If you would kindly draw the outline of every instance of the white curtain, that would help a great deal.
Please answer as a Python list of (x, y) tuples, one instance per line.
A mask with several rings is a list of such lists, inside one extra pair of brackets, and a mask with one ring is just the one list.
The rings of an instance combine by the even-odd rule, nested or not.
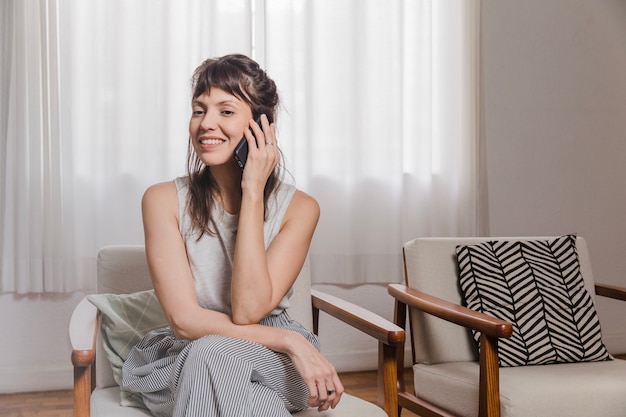
[(63, 291), (65, 287), (63, 277), (72, 255), (73, 239), (61, 239), (64, 228), (71, 228), (71, 212), (65, 205), (64, 192), (72, 193), (70, 189), (64, 189), (63, 182), (68, 173), (65, 157), (67, 149), (59, 142), (63, 129), (61, 122), (60, 71), (58, 16), (54, 2), (19, 2), (7, 1), (1, 3), (2, 65), (0, 71), (1, 89), (0, 108), (2, 141), (0, 145), (1, 178), (0, 191), (0, 212), (1, 288), (3, 292), (28, 292)]
[(388, 282), (402, 280), (401, 245), (407, 240), (421, 236), (473, 235), (478, 233), (477, 183), (479, 1), (421, 0), (303, 1), (267, 2), (266, 19), (267, 23), (266, 54), (267, 67), (283, 91), (285, 110), (281, 123), (279, 140), (288, 157), (289, 166), (299, 185), (314, 195), (321, 204), (322, 214), (311, 252), (314, 281), (351, 284), (367, 282)]
[(277, 82), (283, 98), (279, 140), (296, 185), (318, 198), (323, 212), (311, 252), (314, 282), (355, 283), (400, 281), (400, 248), (403, 241), (417, 236), (477, 234), (478, 1), (222, 0), (157, 1), (153, 0), (10, 0), (1, 2), (0, 127), (0, 292), (66, 292), (94, 287), (95, 254), (101, 245), (143, 242), (139, 201), (147, 185), (185, 174), (190, 74), (207, 57), (239, 52), (255, 57)]

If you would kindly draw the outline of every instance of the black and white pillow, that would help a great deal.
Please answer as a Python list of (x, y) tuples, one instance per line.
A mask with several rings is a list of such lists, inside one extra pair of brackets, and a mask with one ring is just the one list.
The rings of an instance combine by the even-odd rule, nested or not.
[[(457, 246), (456, 250), (460, 276), (460, 287), (468, 308), (505, 320), (513, 324), (513, 335), (508, 339), (500, 339), (498, 349), (501, 367), (513, 366), (612, 360), (602, 340), (600, 325), (590, 293), (585, 289), (576, 248), (576, 236), (568, 235), (553, 239), (514, 241), (496, 240), (473, 245)], [(480, 333), (474, 332), (474, 340), (479, 343)]]

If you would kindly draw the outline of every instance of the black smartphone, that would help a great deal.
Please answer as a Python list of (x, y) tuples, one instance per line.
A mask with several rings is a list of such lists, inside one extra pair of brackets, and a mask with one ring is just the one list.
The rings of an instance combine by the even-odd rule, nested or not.
[[(234, 151), (234, 157), (238, 164), (242, 169), (244, 168), (247, 160), (248, 152), (248, 144), (247, 140), (244, 135), (236, 147)], [(259, 126), (261, 125), (260, 116), (255, 119), (255, 121)]]
[(244, 168), (247, 160), (248, 152), (248, 144), (247, 140), (244, 136), (240, 141), (236, 147), (234, 151), (234, 157), (238, 164), (242, 169)]

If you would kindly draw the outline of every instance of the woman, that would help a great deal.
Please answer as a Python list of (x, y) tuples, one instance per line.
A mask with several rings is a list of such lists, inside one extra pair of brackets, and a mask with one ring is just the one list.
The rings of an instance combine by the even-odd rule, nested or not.
[[(344, 390), (334, 368), (319, 352), (317, 338), (286, 314), (290, 290), (305, 260), (319, 216), (319, 206), (312, 197), (280, 180), (279, 153), (274, 122), (279, 101), (275, 84), (255, 61), (241, 55), (229, 55), (216, 59), (208, 59), (196, 69), (193, 78), (192, 114), (189, 125), (188, 176), (151, 186), (142, 200), (146, 252), (154, 288), (170, 326), (150, 333), (131, 352), (123, 368), (124, 388), (141, 394), (145, 404), (155, 416), (287, 416), (306, 407), (316, 407), (321, 411), (337, 405)], [(248, 144), (247, 162), (242, 170), (232, 154), (243, 136)]]

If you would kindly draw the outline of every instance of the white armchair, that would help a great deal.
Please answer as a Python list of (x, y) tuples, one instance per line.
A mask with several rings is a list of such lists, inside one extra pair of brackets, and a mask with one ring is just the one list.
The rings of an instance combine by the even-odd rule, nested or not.
[[(396, 323), (404, 328), (407, 311), (410, 319), (413, 356), (414, 392), (405, 391), (402, 377), (399, 381), (399, 405), (423, 416), (471, 416), (542, 417), (609, 416), (617, 417), (626, 415), (626, 361), (621, 360), (499, 367), (498, 345), (512, 336), (512, 323), (464, 307), (456, 250), (458, 244), (464, 247), (497, 240), (518, 241), (531, 238), (491, 238), (424, 238), (412, 240), (404, 245), (404, 256), (406, 285), (391, 284), (388, 291), (396, 300)], [(584, 286), (593, 299), (597, 295), (626, 300), (626, 289), (594, 283), (586, 240), (578, 236), (575, 240)], [(481, 331), (479, 353), (470, 329)], [(398, 368), (403, 369), (401, 357)]]
[[(370, 335), (379, 341), (380, 358), (378, 400), (380, 407), (345, 393), (337, 408), (320, 414), (316, 409), (305, 410), (294, 415), (301, 417), (323, 416), (334, 417), (346, 417), (351, 416), (372, 417), (397, 417), (396, 359), (399, 349), (403, 349), (405, 335), (403, 329), (384, 319), (364, 309), (329, 295), (311, 289), (308, 262), (303, 269), (296, 283), (291, 301), (290, 316), (317, 332), (317, 325), (320, 310), (325, 312)], [(121, 393), (115, 377), (100, 335), (101, 313), (86, 297), (76, 307), (70, 322), (69, 331), (72, 348), (71, 360), (74, 366), (74, 417), (131, 417), (150, 416), (149, 412), (144, 408), (120, 406)], [(97, 266), (98, 294), (135, 294), (152, 288), (143, 246), (111, 246), (102, 249), (98, 255)]]

